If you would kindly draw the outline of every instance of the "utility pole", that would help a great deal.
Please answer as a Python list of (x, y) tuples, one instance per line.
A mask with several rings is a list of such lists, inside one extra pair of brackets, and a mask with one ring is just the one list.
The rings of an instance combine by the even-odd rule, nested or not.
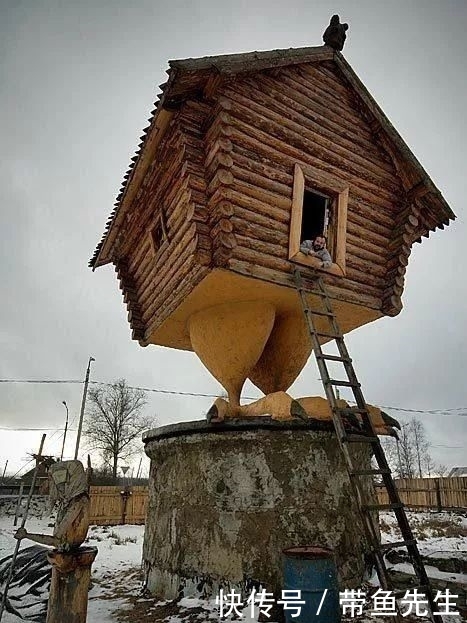
[(8, 459), (7, 458), (5, 465), (2, 476), (2, 482), (4, 481), (5, 477), (5, 475), (8, 463)]
[(80, 415), (77, 436), (74, 459), (77, 460), (79, 449), (83, 421), (85, 410), (86, 398), (89, 380), (91, 363), (96, 360), (92, 357), (89, 358), (84, 384)]
[(66, 438), (68, 425), (68, 407), (66, 401), (62, 401), (62, 404), (65, 406), (66, 410), (66, 419), (64, 432), (62, 448), (61, 452), (60, 461), (62, 461), (64, 452)]
[(140, 475), (141, 468), (142, 464), (142, 460), (143, 458), (141, 455), (140, 459), (136, 476), (136, 479), (139, 479)]

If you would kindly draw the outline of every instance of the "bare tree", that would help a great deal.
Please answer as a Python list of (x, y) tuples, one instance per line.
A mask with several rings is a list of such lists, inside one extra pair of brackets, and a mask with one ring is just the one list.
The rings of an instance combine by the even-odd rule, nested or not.
[(446, 465), (442, 464), (437, 464), (435, 467), (435, 475), (442, 477), (448, 476), (448, 473), (449, 469)]
[(385, 437), (380, 438), (380, 439), (387, 461), (391, 470), (396, 477), (399, 478), (403, 477), (401, 472), (400, 465), (398, 448), (397, 446), (398, 440), (393, 437)]
[(415, 475), (415, 464), (416, 458), (413, 445), (412, 432), (410, 423), (406, 423), (401, 426), (399, 434), (399, 440), (397, 445), (399, 456), (398, 454), (400, 476), (403, 478), (413, 478)]
[(154, 419), (144, 415), (143, 410), (146, 404), (145, 391), (128, 387), (125, 380), (121, 379), (109, 386), (99, 386), (91, 388), (88, 395), (88, 405), (84, 432), (88, 442), (89, 447), (99, 451), (104, 462), (111, 465), (113, 478), (117, 478), (117, 465), (119, 459), (127, 459), (138, 450), (138, 441), (142, 432), (154, 426)]
[(430, 454), (430, 447), (427, 438), (424, 423), (415, 418), (401, 425), (401, 430), (398, 434), (399, 438), (396, 440), (392, 438), (385, 438), (381, 441), (389, 464), (392, 471), (400, 478), (411, 478), (437, 475), (440, 468), (436, 466)]
[(430, 477), (436, 475), (436, 467), (437, 467), (428, 450), (427, 451), (423, 458), (424, 469), (427, 476)]
[(426, 436), (424, 425), (420, 420), (413, 418), (409, 425), (410, 430), (409, 432), (412, 438), (415, 466), (418, 471), (418, 477), (423, 478), (423, 471), (422, 466), (426, 461), (428, 454), (429, 445)]

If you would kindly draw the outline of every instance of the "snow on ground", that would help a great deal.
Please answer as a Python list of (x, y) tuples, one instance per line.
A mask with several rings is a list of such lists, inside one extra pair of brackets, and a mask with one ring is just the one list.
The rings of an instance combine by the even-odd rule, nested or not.
[[(98, 553), (92, 568), (92, 587), (89, 595), (88, 618), (89, 623), (112, 623), (118, 620), (111, 614), (116, 610), (121, 610), (130, 607), (125, 598), (128, 593), (137, 593), (141, 587), (141, 561), (144, 526), (136, 525), (126, 525), (113, 527), (99, 526), (91, 526), (88, 535), (87, 545), (98, 547)], [(13, 525), (13, 516), (1, 516), (0, 521), (0, 559), (13, 553), (16, 543), (13, 535), (16, 529)], [(27, 532), (42, 533), (51, 533), (54, 525), (49, 517), (38, 518), (33, 516), (26, 524)], [(11, 614), (6, 613), (2, 619), (2, 623), (18, 623), (21, 619)], [(23, 539), (20, 550), (30, 546), (31, 542)], [(115, 595), (122, 588), (122, 597)]]
[[(142, 593), (143, 579), (141, 563), (144, 526), (127, 525), (123, 526), (90, 526), (87, 544), (98, 547), (98, 554), (92, 568), (92, 584), (89, 596), (88, 623), (206, 623), (220, 620), (215, 602), (196, 599), (183, 599), (177, 603), (171, 602), (159, 602)], [(453, 513), (417, 513), (409, 512), (409, 520), (419, 541), (422, 554), (438, 558), (467, 557), (467, 517)], [(2, 515), (0, 519), (0, 559), (12, 553), (15, 546), (13, 517)], [(392, 542), (400, 539), (396, 532), (394, 517), (390, 514), (382, 514), (381, 521), (383, 542)], [(47, 517), (32, 517), (27, 523), (27, 531), (52, 533), (51, 519)], [(441, 572), (433, 567), (427, 567), (430, 575), (467, 585), (467, 575)], [(371, 617), (369, 613), (352, 618), (348, 617), (342, 621), (393, 623), (394, 617)], [(21, 619), (7, 612), (1, 623), (19, 623)], [(452, 616), (444, 616), (444, 623), (459, 623), (463, 618)], [(392, 567), (404, 571), (409, 570), (409, 565), (401, 561)], [(250, 617), (245, 609), (243, 622), (252, 623), (257, 620), (256, 616)], [(423, 623), (424, 619), (407, 617), (406, 620), (415, 623)], [(23, 541), (20, 548), (28, 547), (31, 542)], [(230, 619), (221, 619), (228, 623)]]
[[(88, 533), (87, 545), (98, 547), (98, 554), (92, 567), (92, 588), (89, 595), (88, 616), (88, 621), (95, 621), (101, 623), (110, 623), (116, 620), (112, 613), (116, 610), (121, 610), (131, 608), (124, 597), (127, 592), (136, 593), (140, 591), (142, 576), (141, 572), (142, 550), (144, 531), (144, 526), (138, 525), (110, 526), (91, 526)], [(115, 598), (116, 587), (121, 587), (124, 595)]]
[[(417, 540), (420, 553), (427, 558), (442, 560), (458, 560), (465, 569), (467, 565), (467, 517), (465, 513), (446, 512), (408, 512), (409, 522)], [(380, 520), (383, 542), (392, 542), (402, 540), (398, 532), (395, 517), (392, 513), (381, 513)], [(467, 573), (445, 572), (433, 566), (426, 564), (425, 568), (429, 577), (433, 579), (443, 580), (447, 582), (455, 582), (467, 589)], [(391, 566), (394, 570), (404, 573), (413, 573), (412, 566), (404, 562), (400, 562)]]
[[(467, 576), (464, 574), (458, 574), (449, 572), (445, 572), (441, 571), (435, 567), (429, 565), (425, 565), (425, 569), (429, 578), (434, 579), (442, 580), (456, 583), (460, 585), (464, 585), (467, 589)], [(392, 568), (403, 573), (413, 574), (413, 570), (411, 565), (407, 563), (396, 563)]]
[[(420, 552), (425, 555), (430, 555), (436, 552), (447, 552), (447, 555), (458, 552), (463, 552), (467, 554), (467, 517), (465, 513), (442, 511), (444, 512), (420, 512), (408, 511), (407, 513), (411, 527), (416, 535)], [(382, 532), (383, 542), (390, 542), (400, 540), (400, 535), (398, 536), (396, 530), (397, 523), (393, 513), (383, 512), (379, 514)], [(449, 550), (445, 550), (448, 543)]]

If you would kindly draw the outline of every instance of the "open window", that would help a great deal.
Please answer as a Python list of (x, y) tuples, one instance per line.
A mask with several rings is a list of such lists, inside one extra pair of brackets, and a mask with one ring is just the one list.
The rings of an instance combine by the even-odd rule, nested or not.
[(158, 217), (156, 222), (154, 226), (149, 230), (149, 242), (151, 250), (153, 255), (157, 254), (164, 242), (168, 241), (168, 238), (165, 224), (164, 215), (162, 212)]
[(300, 243), (306, 240), (313, 240), (319, 236), (327, 236), (328, 230), (329, 218), (333, 205), (333, 201), (332, 197), (327, 196), (315, 190), (312, 191), (305, 188), (303, 196), (303, 208), (302, 213)]
[[(289, 247), (289, 258), (295, 262), (338, 275), (345, 275), (345, 254), (348, 190), (348, 186), (344, 183), (321, 172), (296, 164), (294, 171), (294, 182)], [(332, 265), (328, 268), (321, 268), (322, 262), (315, 258), (300, 251), (300, 245), (305, 241), (312, 241), (319, 236), (324, 236), (326, 240), (326, 245), (332, 260)]]

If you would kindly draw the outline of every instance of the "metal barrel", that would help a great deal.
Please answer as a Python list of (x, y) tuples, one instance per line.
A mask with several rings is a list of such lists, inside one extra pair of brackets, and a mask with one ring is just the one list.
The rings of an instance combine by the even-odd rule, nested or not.
[(283, 570), (284, 590), (291, 591), (301, 591), (301, 600), (306, 602), (301, 607), (301, 612), (299, 616), (292, 617), (296, 612), (284, 609), (285, 623), (338, 623), (341, 619), (339, 599), (339, 590), (337, 578), (337, 570), (332, 549), (321, 547), (310, 546), (308, 547), (294, 547), (283, 550)]

